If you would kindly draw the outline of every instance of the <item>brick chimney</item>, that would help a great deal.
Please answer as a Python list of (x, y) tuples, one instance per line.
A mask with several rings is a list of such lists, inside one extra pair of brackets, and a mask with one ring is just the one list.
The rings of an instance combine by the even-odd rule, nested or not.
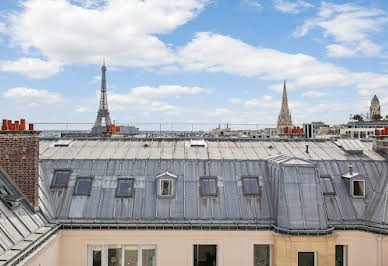
[(40, 132), (31, 130), (27, 131), (21, 129), (17, 130), (10, 130), (6, 127), (0, 131), (0, 168), (3, 168), (8, 174), (12, 180), (18, 187), (26, 197), (34, 209), (38, 211), (39, 205), (39, 136)]

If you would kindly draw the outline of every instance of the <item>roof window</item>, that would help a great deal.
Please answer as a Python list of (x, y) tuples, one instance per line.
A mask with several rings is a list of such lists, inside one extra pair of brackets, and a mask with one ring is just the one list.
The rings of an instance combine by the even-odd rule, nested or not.
[(0, 200), (3, 201), (4, 204), (10, 208), (13, 209), (19, 206), (20, 205), (19, 201), (24, 198), (20, 195), (10, 194), (8, 190), (7, 190), (5, 186), (0, 186)]
[(127, 197), (132, 197), (133, 193), (134, 181), (134, 179), (130, 178), (120, 178), (118, 180), (116, 192), (116, 197), (122, 197), (120, 198)]
[(331, 196), (336, 195), (336, 193), (334, 189), (331, 176), (321, 176), (321, 184), (322, 192), (324, 196)]
[(200, 180), (200, 188), (201, 196), (217, 196), (217, 177), (201, 177)]
[(259, 178), (257, 177), (242, 177), (242, 179), (243, 191), (245, 195), (261, 195), (261, 189), (259, 185)]
[(91, 191), (93, 179), (92, 177), (79, 177), (81, 178), (77, 178), (74, 193), (74, 195), (82, 195), (89, 196)]
[(175, 193), (175, 187), (177, 176), (167, 171), (155, 177), (157, 180), (157, 185), (158, 183), (157, 190), (158, 196), (162, 197), (174, 197)]
[(69, 180), (70, 174), (70, 170), (55, 170), (51, 186), (53, 188), (60, 188), (67, 187)]
[(206, 143), (205, 140), (201, 139), (202, 140), (191, 140), (190, 142), (190, 146), (193, 147), (206, 147)]

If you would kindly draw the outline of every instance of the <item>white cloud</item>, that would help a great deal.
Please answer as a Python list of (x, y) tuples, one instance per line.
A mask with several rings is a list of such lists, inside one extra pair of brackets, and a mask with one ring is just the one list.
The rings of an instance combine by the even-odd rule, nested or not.
[[(287, 80), (287, 87), (291, 89), (296, 88), (300, 89), (305, 88), (338, 88), (352, 86), (358, 89), (370, 89), (374, 91), (385, 89), (388, 87), (388, 74), (381, 74), (365, 72), (351, 72), (344, 68), (336, 66), (332, 64), (319, 61), (314, 57), (303, 54), (291, 54), (272, 49), (252, 46), (231, 37), (207, 32), (197, 33), (192, 41), (178, 51), (180, 62), (184, 69), (192, 71), (222, 72), (237, 75), (251, 77), (256, 76), (265, 80)], [(269, 88), (278, 91), (283, 88), (283, 83), (272, 85)], [(223, 46), (223, 50), (218, 48)]]
[(107, 62), (111, 65), (148, 67), (169, 64), (175, 60), (173, 50), (154, 35), (168, 33), (192, 19), (206, 6), (207, 0), (164, 1), (156, 0), (149, 0), (145, 1), (139, 0), (109, 0), (101, 1), (77, 0), (24, 0), (22, 4), (22, 11), (9, 15), (7, 25), (13, 43), (20, 46), (28, 54), (31, 49), (38, 49), (47, 59), (67, 63), (100, 63), (103, 56), (107, 57)]
[(363, 7), (353, 4), (345, 4), (341, 5), (323, 2), (318, 13), (316, 18), (309, 19), (300, 27), (295, 31), (294, 36), (298, 37), (305, 36), (310, 31), (315, 28), (319, 28), (323, 30), (323, 35), (325, 38), (332, 37), (336, 43), (327, 46), (328, 55), (334, 57), (350, 57), (361, 54), (365, 56), (376, 56), (381, 53), (382, 47), (371, 40), (373, 34), (380, 32), (388, 21), (388, 17), (385, 11), (379, 9)]
[(14, 100), (16, 102), (24, 104), (28, 106), (37, 106), (49, 104), (57, 104), (63, 101), (62, 97), (58, 93), (50, 92), (46, 90), (33, 89), (29, 88), (19, 87), (9, 89), (3, 93), (4, 97)]
[(159, 101), (160, 99), (185, 95), (190, 95), (188, 96), (203, 94), (207, 94), (211, 92), (210, 90), (198, 87), (190, 87), (175, 85), (163, 85), (158, 87), (154, 87), (146, 86), (133, 88), (126, 94), (110, 92), (108, 94), (109, 107), (113, 110), (141, 110), (149, 112), (161, 112), (169, 114), (177, 114), (179, 111), (184, 112), (184, 108), (175, 106), (168, 103)]
[(281, 101), (279, 100), (273, 100), (271, 96), (265, 95), (260, 99), (253, 99), (247, 100), (244, 104), (246, 107), (251, 108), (256, 108), (275, 109), (279, 109), (280, 111)]
[(57, 62), (53, 61), (44, 61), (38, 58), (21, 58), (15, 61), (0, 61), (0, 70), (7, 72), (13, 72), (25, 75), (29, 77), (38, 79), (47, 78), (57, 73), (63, 69), (61, 64)]
[(324, 92), (309, 90), (311, 91), (308, 91), (302, 94), (303, 97), (314, 98), (318, 98), (328, 95), (326, 92)]
[(299, 0), (288, 1), (286, 0), (273, 0), (274, 8), (282, 12), (287, 13), (295, 14), (300, 13), (303, 9), (311, 7), (313, 7), (313, 5), (305, 1)]
[(85, 106), (77, 106), (76, 110), (75, 111), (79, 113), (88, 112), (89, 110), (89, 108)]
[(207, 113), (207, 115), (213, 117), (217, 117), (227, 115), (232, 113), (232, 111), (226, 108), (217, 108), (213, 111), (211, 111)]
[(248, 7), (254, 8), (254, 9), (258, 10), (262, 10), (263, 8), (262, 4), (259, 1), (255, 0), (243, 0), (242, 3), (244, 5)]
[(239, 98), (229, 98), (228, 101), (229, 102), (233, 104), (242, 104), (243, 102), (243, 100)]

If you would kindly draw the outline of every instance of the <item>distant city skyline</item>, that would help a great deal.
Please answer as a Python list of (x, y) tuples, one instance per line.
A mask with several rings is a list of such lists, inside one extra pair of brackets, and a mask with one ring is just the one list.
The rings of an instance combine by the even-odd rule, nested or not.
[(108, 102), (111, 119), (120, 122), (211, 122), (269, 124), (276, 126), (282, 100), (283, 80), (287, 80), (288, 103), (294, 124), (315, 121), (324, 121), (328, 123), (342, 123), (348, 121), (350, 114), (368, 113), (372, 97), (376, 94), (379, 99), (383, 118), (388, 112), (387, 34), (388, 3), (381, 0), (354, 1), (250, 0), (227, 1), (219, 0), (149, 1), (91, 0), (1, 0), (0, 5), (0, 78), (2, 85), (0, 89), (0, 112), (4, 118), (17, 120), (22, 117), (35, 122), (94, 122), (99, 104), (101, 77), (101, 65), (106, 57)]

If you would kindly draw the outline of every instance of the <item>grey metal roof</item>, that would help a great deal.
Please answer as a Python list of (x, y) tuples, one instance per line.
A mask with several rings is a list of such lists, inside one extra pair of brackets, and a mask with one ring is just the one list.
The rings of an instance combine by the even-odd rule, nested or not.
[(4, 187), (10, 195), (20, 196), (21, 199), (18, 206), (11, 208), (2, 200), (0, 202), (0, 265), (4, 264), (30, 246), (52, 228), (53, 225), (49, 224), (46, 218), (42, 214), (41, 212), (34, 212), (26, 200), (4, 171), (0, 169), (0, 186)]
[[(269, 156), (277, 155), (278, 154), (310, 160), (355, 160), (359, 159), (374, 160), (385, 160), (380, 155), (372, 150), (372, 142), (360, 142), (363, 150), (360, 154), (353, 154), (343, 149), (330, 140), (291, 139), (287, 140), (255, 140), (237, 139), (233, 140), (215, 139), (206, 139), (206, 147), (191, 147), (190, 140), (180, 139), (75, 139), (69, 142), (69, 146), (55, 145), (64, 141), (62, 140), (41, 139), (40, 144), (40, 158), (43, 159), (175, 159), (212, 160), (256, 160), (265, 159)], [(309, 152), (305, 153), (306, 145), (309, 145)]]

